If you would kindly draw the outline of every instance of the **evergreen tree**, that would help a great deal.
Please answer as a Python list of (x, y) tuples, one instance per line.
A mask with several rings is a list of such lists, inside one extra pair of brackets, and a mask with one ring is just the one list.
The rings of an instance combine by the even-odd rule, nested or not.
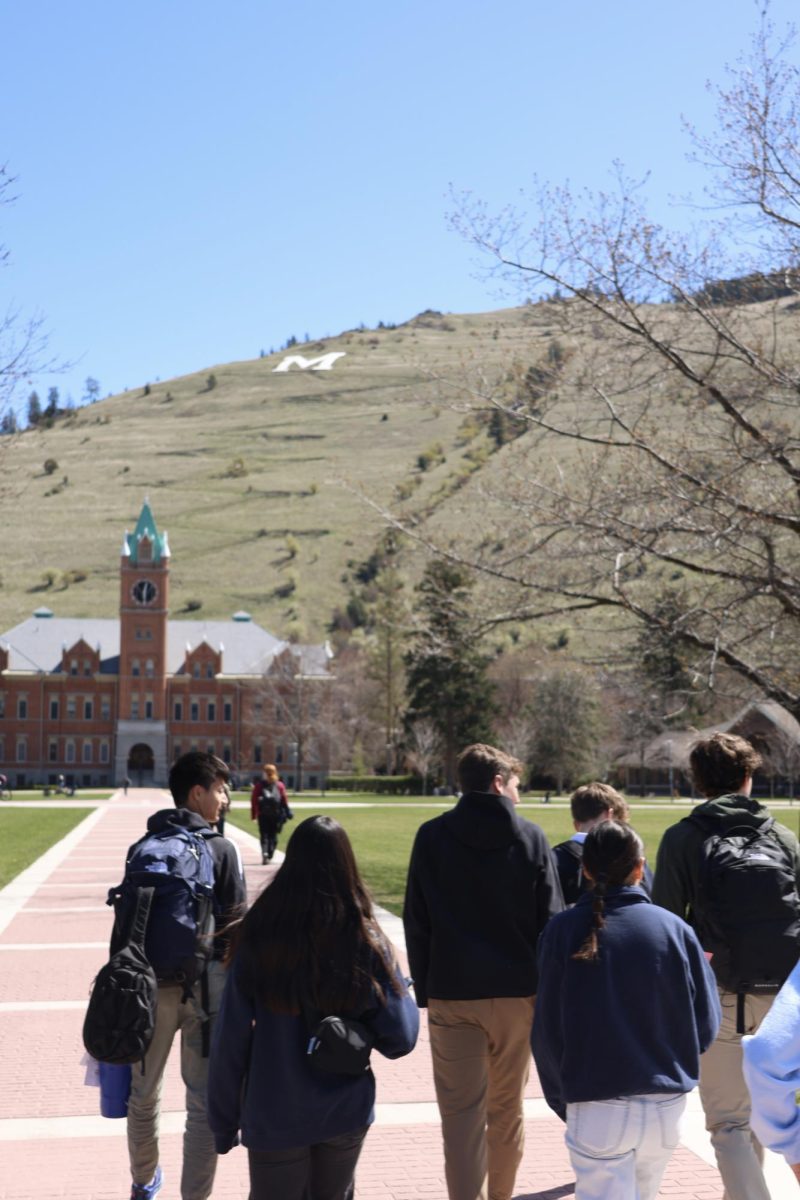
[(3, 415), (2, 420), (0, 420), (0, 435), (9, 435), (17, 432), (17, 420), (16, 415), (13, 409), (8, 409)]
[(28, 400), (27, 413), (28, 427), (36, 427), (42, 418), (42, 407), (38, 394), (35, 390), (30, 393)]
[(375, 597), (370, 613), (373, 635), (368, 661), (368, 675), (379, 687), (380, 718), (385, 732), (387, 773), (392, 773), (395, 768), (395, 755), (400, 713), (405, 693), (405, 676), (403, 650), (409, 629), (409, 613), (404, 591), (404, 582), (391, 555), (386, 565), (378, 574), (373, 585)]
[(57, 387), (51, 387), (48, 391), (47, 405), (44, 411), (45, 418), (52, 418), (58, 413), (59, 391)]
[(417, 613), (419, 628), (405, 657), (409, 701), (408, 722), (428, 717), (442, 737), (447, 782), (452, 786), (455, 776), (455, 762), (458, 752), (467, 744), (490, 739), (493, 710), (493, 687), (487, 676), (488, 660), (477, 647), (477, 639), (469, 608), (470, 579), (462, 569), (443, 560), (434, 560), (429, 564), (418, 587)]

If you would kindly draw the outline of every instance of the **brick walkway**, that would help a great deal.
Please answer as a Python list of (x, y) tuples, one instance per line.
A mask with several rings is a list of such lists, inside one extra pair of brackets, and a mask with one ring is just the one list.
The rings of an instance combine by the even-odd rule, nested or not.
[[(108, 887), (119, 880), (126, 848), (143, 830), (148, 813), (170, 801), (160, 792), (141, 790), (100, 803), (83, 823), (0, 893), (0, 1143), (0, 1200), (54, 1200), (63, 1196), (83, 1200), (124, 1200), (130, 1192), (124, 1122), (100, 1118), (97, 1090), (83, 1085), (81, 1029), (90, 982), (106, 957), (111, 911), (103, 904)], [(356, 1200), (445, 1200), (442, 1155), (424, 1020), (420, 1043), (413, 1055), (394, 1063), (375, 1056), (379, 1109), (358, 1169)], [(563, 1141), (563, 1126), (546, 1108), (534, 1076), (528, 1088), (526, 1104), (527, 1150), (517, 1178), (517, 1200), (559, 1200), (574, 1196), (573, 1179)], [(722, 1190), (692, 1097), (693, 1120), (684, 1143), (671, 1160), (660, 1195), (665, 1200), (721, 1200)], [(166, 1074), (162, 1106), (161, 1157), (166, 1181), (158, 1200), (177, 1200), (183, 1117), (178, 1055), (173, 1051)], [(246, 1153), (239, 1149), (220, 1159), (213, 1197), (243, 1200), (248, 1194)], [(251, 896), (262, 887), (271, 868), (261, 867), (257, 840), (228, 825), (242, 850)], [(778, 1159), (769, 1168), (773, 1200), (797, 1196), (797, 1184)], [(388, 932), (399, 940), (399, 921), (387, 919)]]

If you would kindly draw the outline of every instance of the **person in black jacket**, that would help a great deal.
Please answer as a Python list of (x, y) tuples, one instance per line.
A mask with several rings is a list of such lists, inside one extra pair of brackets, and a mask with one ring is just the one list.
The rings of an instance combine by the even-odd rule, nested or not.
[(563, 908), (561, 890), (543, 830), (515, 814), (521, 765), (502, 751), (478, 743), (461, 752), (457, 765), (462, 795), (454, 808), (419, 827), (411, 856), (403, 914), (408, 955), (418, 1006), (427, 1007), (435, 1086), (442, 1123), (447, 1186), (451, 1200), (510, 1200), (523, 1150), (523, 1097), (530, 1065), (529, 1041), (537, 982), (536, 951), (538, 939), (549, 918)]
[[(155, 1031), (141, 1068), (137, 1065), (133, 1070), (127, 1120), (128, 1145), (132, 1178), (131, 1200), (153, 1200), (163, 1183), (159, 1159), (158, 1127), (162, 1079), (174, 1038), (180, 1032), (182, 1077), (186, 1086), (186, 1119), (181, 1187), (182, 1200), (207, 1200), (212, 1191), (217, 1155), (206, 1112), (208, 1050), (205, 1043), (219, 1007), (225, 976), (223, 960), (228, 948), (229, 925), (243, 913), (246, 899), (244, 874), (237, 846), (213, 830), (226, 797), (227, 765), (213, 754), (193, 750), (175, 761), (168, 780), (176, 808), (157, 811), (146, 823), (149, 834), (170, 827), (182, 827), (204, 837), (213, 863), (213, 884), (216, 933), (212, 958), (202, 976), (187, 993), (182, 983), (160, 984)], [(115, 929), (111, 946), (112, 953), (117, 949), (122, 931)]]

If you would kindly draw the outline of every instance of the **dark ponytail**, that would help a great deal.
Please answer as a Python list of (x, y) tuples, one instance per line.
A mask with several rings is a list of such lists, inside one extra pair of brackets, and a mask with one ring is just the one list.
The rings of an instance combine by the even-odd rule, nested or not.
[(572, 956), (575, 960), (587, 962), (597, 961), (599, 954), (598, 934), (605, 924), (605, 900), (607, 887), (624, 885), (645, 853), (642, 840), (632, 827), (610, 819), (597, 825), (587, 835), (583, 848), (583, 863), (594, 882), (592, 894), (592, 926), (582, 946)]

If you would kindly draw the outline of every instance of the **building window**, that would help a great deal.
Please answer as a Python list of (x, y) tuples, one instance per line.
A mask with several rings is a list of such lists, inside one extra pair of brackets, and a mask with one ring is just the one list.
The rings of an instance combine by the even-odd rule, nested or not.
[(106, 720), (110, 719), (111, 713), (110, 697), (101, 697), (101, 715), (102, 719)]
[(232, 702), (229, 700), (225, 700), (223, 704), (223, 720), (226, 722), (232, 722)]
[(214, 668), (212, 663), (208, 663), (206, 667), (206, 676), (209, 680), (214, 678)]
[(145, 719), (149, 720), (153, 719), (153, 701), (150, 697), (145, 700), (144, 711)]
[(282, 720), (282, 706), (280, 701), (275, 701), (275, 707), (274, 718), (277, 723), (280, 723)]
[(216, 719), (216, 706), (214, 701), (208, 701), (207, 706), (207, 719), (210, 723)]
[(68, 696), (66, 708), (67, 718), (76, 718), (77, 704), (75, 696)]
[(65, 749), (65, 761), (68, 763), (75, 763), (75, 742), (71, 739), (66, 742)]
[(275, 750), (275, 760), (276, 764), (284, 762), (283, 746), (281, 744), (277, 744)]
[(5, 714), (5, 696), (0, 694), (0, 718), (4, 718)]
[(232, 759), (232, 752), (230, 744), (224, 744), (222, 757), (224, 762), (230, 766)]
[(198, 701), (192, 701), (190, 707), (190, 717), (191, 721), (199, 721), (200, 717), (200, 707)]
[(139, 677), (141, 672), (140, 663), (139, 659), (134, 659), (131, 663), (131, 674), (135, 677)]
[(84, 676), (92, 676), (92, 665), (90, 660), (84, 660), (83, 667)]
[(76, 659), (72, 659), (70, 663), (70, 674), (77, 677), (78, 671), (78, 663)]
[(57, 698), (51, 698), (49, 702), (49, 716), (51, 720), (57, 720), (59, 715), (59, 702)]
[(152, 678), (154, 675), (154, 660), (148, 658), (145, 663), (145, 673), (146, 677)]
[(84, 701), (84, 720), (93, 720), (93, 701), (89, 699)]
[(58, 744), (57, 739), (50, 739), (48, 745), (48, 760), (51, 762), (58, 762)]
[(108, 741), (101, 741), (99, 757), (102, 764), (108, 764), (110, 760), (110, 747)]
[(84, 741), (82, 748), (82, 761), (85, 763), (91, 763), (93, 756), (92, 751), (93, 749), (91, 741)]
[(139, 698), (138, 694), (133, 694), (131, 698), (131, 719), (138, 720), (140, 711), (139, 704)]
[(262, 748), (261, 744), (254, 744), (253, 749), (253, 761), (256, 763), (262, 763)]
[(173, 761), (177, 761), (177, 760), (181, 755), (181, 747), (179, 743), (175, 743), (173, 749)]
[(173, 712), (175, 721), (182, 721), (183, 717), (183, 705), (181, 700), (176, 700), (174, 704)]
[(200, 664), (196, 662), (193, 665), (192, 674), (195, 679), (200, 679)]
[(215, 744), (211, 741), (207, 746), (207, 750), (208, 754), (213, 755), (216, 753), (215, 748)]
[(24, 763), (27, 759), (27, 742), (25, 738), (18, 738), (16, 746), (16, 759), (17, 763)]
[(28, 715), (28, 705), (26, 697), (19, 697), (17, 704), (17, 715), (18, 719), (26, 719)]

